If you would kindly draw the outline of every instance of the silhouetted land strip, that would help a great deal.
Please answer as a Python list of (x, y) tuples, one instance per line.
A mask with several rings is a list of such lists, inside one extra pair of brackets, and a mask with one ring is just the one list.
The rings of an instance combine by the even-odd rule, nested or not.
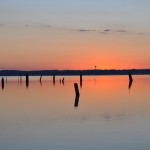
[(131, 70), (45, 70), (31, 71), (27, 71), (11, 70), (1, 70), (0, 72), (0, 76), (26, 76), (26, 72), (27, 73), (31, 76), (55, 76), (53, 75), (60, 76), (74, 76), (78, 75), (77, 76), (81, 74), (82, 71), (82, 75), (92, 75), (90, 76), (95, 75), (128, 75), (129, 71), (133, 74), (131, 75), (150, 75), (150, 69), (133, 69)]

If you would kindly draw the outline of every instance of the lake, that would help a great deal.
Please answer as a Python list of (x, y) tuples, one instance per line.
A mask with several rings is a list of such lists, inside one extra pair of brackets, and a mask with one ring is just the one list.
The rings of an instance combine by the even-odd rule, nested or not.
[[(56, 81), (53, 85), (52, 77), (42, 77), (42, 83), (39, 82), (39, 77), (30, 77), (30, 81), (28, 89), (25, 84), (25, 78), (23, 78), (22, 83), (18, 82), (18, 77), (8, 77), (3, 90), (0, 88), (0, 150), (150, 150), (150, 76), (133, 76), (133, 83), (129, 86), (128, 76), (83, 76), (82, 88), (80, 85), (80, 81), (79, 77), (65, 77), (64, 84), (60, 84), (60, 80), (64, 77), (56, 77)], [(78, 83), (79, 86), (80, 96), (78, 100), (76, 99), (74, 87), (74, 83)]]

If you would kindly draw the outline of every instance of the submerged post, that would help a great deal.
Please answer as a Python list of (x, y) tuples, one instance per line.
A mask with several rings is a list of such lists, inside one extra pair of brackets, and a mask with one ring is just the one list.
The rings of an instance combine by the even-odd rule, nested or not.
[(82, 72), (80, 72), (80, 87), (82, 87)]
[(39, 80), (42, 87), (42, 74), (40, 77), (40, 80)]
[(64, 77), (62, 80), (62, 84), (64, 84)]
[(53, 75), (53, 83), (55, 86), (55, 75)]
[(74, 107), (77, 108), (79, 104), (79, 96), (76, 95), (75, 98)]
[(128, 88), (130, 90), (132, 86), (132, 81), (129, 81)]
[(130, 70), (128, 74), (129, 78), (129, 82), (132, 82), (133, 80)]
[(40, 76), (40, 84), (42, 81), (42, 76)]
[(129, 86), (128, 84), (129, 91), (132, 85), (133, 79), (130, 71), (128, 72), (129, 80)]
[(26, 74), (26, 85), (27, 89), (29, 85), (29, 76), (27, 72)]
[(74, 85), (76, 96), (80, 96), (78, 85), (77, 83), (74, 83)]
[(2, 91), (4, 88), (4, 78), (2, 76), (1, 83)]
[(78, 84), (76, 83), (74, 83), (75, 92), (76, 94), (75, 98), (74, 107), (78, 107), (79, 99), (80, 94), (79, 91)]

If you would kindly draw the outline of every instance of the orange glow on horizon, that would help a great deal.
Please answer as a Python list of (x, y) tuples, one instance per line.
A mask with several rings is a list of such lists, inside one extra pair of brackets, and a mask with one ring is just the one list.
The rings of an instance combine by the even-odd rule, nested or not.
[(106, 35), (104, 36), (92, 33), (85, 34), (77, 33), (76, 32), (71, 34), (64, 31), (59, 32), (57, 31), (49, 31), (47, 32), (42, 30), (38, 31), (34, 30), (27, 33), (24, 31), (14, 31), (14, 34), (19, 32), (14, 39), (11, 35), (7, 35), (7, 42), (4, 38), (0, 47), (2, 51), (3, 55), (0, 60), (0, 69), (2, 70), (6, 69), (21, 70), (51, 70), (55, 69), (62, 70), (78, 70), (95, 69), (95, 65), (97, 69), (130, 69), (135, 68), (139, 69), (144, 68), (150, 68), (149, 58), (150, 56), (149, 47), (150, 49), (148, 37), (141, 38), (134, 35), (131, 36), (127, 35)]

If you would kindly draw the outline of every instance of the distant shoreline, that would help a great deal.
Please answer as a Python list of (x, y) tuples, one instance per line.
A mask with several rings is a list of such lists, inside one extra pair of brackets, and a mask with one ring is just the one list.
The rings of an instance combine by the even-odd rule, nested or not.
[(99, 75), (128, 75), (129, 71), (130, 71), (132, 75), (150, 75), (150, 69), (134, 69), (128, 70), (124, 69), (126, 70), (42, 70), (28, 71), (12, 70), (1, 70), (0, 72), (0, 76), (25, 76), (27, 72), (29, 75), (30, 76), (54, 76), (52, 75), (61, 76), (76, 76), (80, 75), (81, 72), (83, 76), (84, 75), (86, 76)]

